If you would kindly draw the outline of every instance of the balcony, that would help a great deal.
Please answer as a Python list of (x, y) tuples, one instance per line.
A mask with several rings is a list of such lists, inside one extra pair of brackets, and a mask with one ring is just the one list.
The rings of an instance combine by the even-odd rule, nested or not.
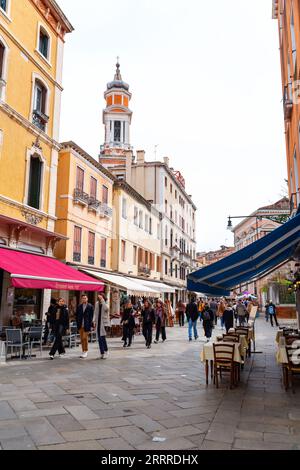
[(291, 118), (293, 107), (293, 102), (289, 95), (288, 87), (286, 86), (284, 89), (283, 105), (284, 109), (284, 117), (285, 121), (289, 121)]
[(75, 262), (79, 262), (77, 263), (81, 262), (81, 253), (78, 253), (74, 252), (73, 255), (73, 261)]
[(101, 202), (97, 200), (97, 199), (93, 197), (89, 197), (88, 204), (88, 210), (91, 211), (98, 212), (99, 208), (101, 204)]
[(150, 277), (151, 273), (151, 269), (147, 266), (140, 265), (138, 270), (138, 274), (142, 276), (149, 277)]
[(178, 245), (173, 245), (171, 248), (171, 249), (170, 253), (173, 260), (177, 260), (179, 259), (180, 249)]
[(85, 206), (89, 205), (90, 198), (88, 194), (84, 192), (80, 189), (76, 188), (74, 191), (74, 197), (73, 195), (74, 202)]
[(101, 204), (99, 208), (100, 217), (104, 217), (111, 218), (113, 214), (112, 208), (107, 205), (108, 204), (102, 203)]
[(181, 264), (187, 267), (190, 266), (192, 262), (192, 258), (189, 253), (181, 252), (179, 255), (179, 260), (183, 263)]
[(88, 264), (90, 265), (94, 265), (95, 263), (95, 258), (93, 256), (89, 256), (88, 259)]
[(34, 125), (40, 129), (45, 132), (46, 126), (49, 120), (49, 117), (41, 111), (39, 110), (34, 110), (33, 112), (32, 121)]

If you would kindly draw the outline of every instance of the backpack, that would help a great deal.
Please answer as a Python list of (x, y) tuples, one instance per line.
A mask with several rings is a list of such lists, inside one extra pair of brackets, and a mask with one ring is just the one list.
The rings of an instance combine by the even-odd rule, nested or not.
[(275, 313), (274, 308), (273, 304), (272, 306), (271, 304), (269, 307), (269, 314), (272, 315)]
[(204, 320), (208, 321), (211, 320), (210, 315), (208, 311), (204, 311), (202, 314), (203, 321)]

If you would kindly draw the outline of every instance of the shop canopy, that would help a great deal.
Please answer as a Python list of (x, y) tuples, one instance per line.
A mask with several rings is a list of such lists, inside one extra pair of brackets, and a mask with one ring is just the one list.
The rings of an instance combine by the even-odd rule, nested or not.
[(66, 265), (59, 261), (52, 258), (1, 248), (0, 251), (0, 268), (10, 273), (11, 277), (12, 285), (17, 288), (42, 289), (88, 291), (103, 291), (103, 283), (97, 282), (92, 278)]
[(145, 286), (150, 289), (152, 289), (152, 292), (155, 293), (159, 294), (164, 293), (175, 293), (175, 288), (163, 283), (152, 281), (145, 280), (141, 279), (135, 279), (135, 282), (139, 283), (141, 286)]
[(231, 291), (243, 283), (256, 280), (268, 274), (272, 271), (286, 262), (292, 259), (295, 252), (300, 241), (300, 213), (269, 234), (243, 249), (211, 265), (193, 273), (188, 276), (188, 290), (194, 292), (201, 292), (213, 296), (229, 296)]
[(134, 279), (123, 276), (118, 275), (109, 273), (105, 273), (89, 270), (83, 270), (88, 274), (96, 278), (117, 286), (123, 289), (130, 294), (135, 295), (133, 294), (146, 295), (152, 294), (154, 293), (153, 289), (140, 284)]

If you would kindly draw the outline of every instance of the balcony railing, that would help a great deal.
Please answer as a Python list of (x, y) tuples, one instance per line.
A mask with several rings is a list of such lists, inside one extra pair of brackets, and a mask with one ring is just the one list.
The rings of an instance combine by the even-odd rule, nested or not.
[(38, 110), (34, 110), (33, 113), (32, 121), (34, 125), (43, 131), (45, 131), (46, 127), (47, 122), (48, 124), (49, 118), (46, 114)]
[(150, 276), (151, 274), (151, 269), (147, 266), (140, 265), (138, 271), (140, 275)]
[(111, 218), (113, 213), (112, 208), (107, 205), (108, 204), (102, 203), (101, 204), (99, 208), (99, 212), (101, 217), (106, 217)]
[(85, 205), (88, 205), (89, 203), (90, 198), (88, 194), (84, 192), (80, 189), (76, 188), (74, 191), (74, 202), (77, 203)]
[(75, 253), (74, 251), (73, 256), (73, 261), (76, 262), (81, 262), (81, 253)]
[(284, 89), (283, 103), (284, 111), (284, 117), (285, 121), (289, 121), (291, 118), (293, 107), (293, 102), (291, 98), (289, 96), (289, 91), (287, 85)]
[(93, 256), (89, 256), (88, 259), (88, 264), (93, 265), (95, 264), (95, 258)]
[(89, 211), (93, 211), (97, 212), (98, 211), (101, 204), (101, 202), (97, 200), (97, 199), (93, 197), (89, 197), (88, 204), (88, 209)]

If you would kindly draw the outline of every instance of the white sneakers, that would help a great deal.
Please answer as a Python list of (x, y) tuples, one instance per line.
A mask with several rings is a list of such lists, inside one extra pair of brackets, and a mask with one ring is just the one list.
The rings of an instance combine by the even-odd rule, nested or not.
[(101, 355), (101, 359), (107, 359), (109, 354), (110, 353), (106, 352), (105, 353)]
[(88, 356), (88, 352), (83, 352), (81, 356), (79, 357), (82, 358), (87, 358)]

